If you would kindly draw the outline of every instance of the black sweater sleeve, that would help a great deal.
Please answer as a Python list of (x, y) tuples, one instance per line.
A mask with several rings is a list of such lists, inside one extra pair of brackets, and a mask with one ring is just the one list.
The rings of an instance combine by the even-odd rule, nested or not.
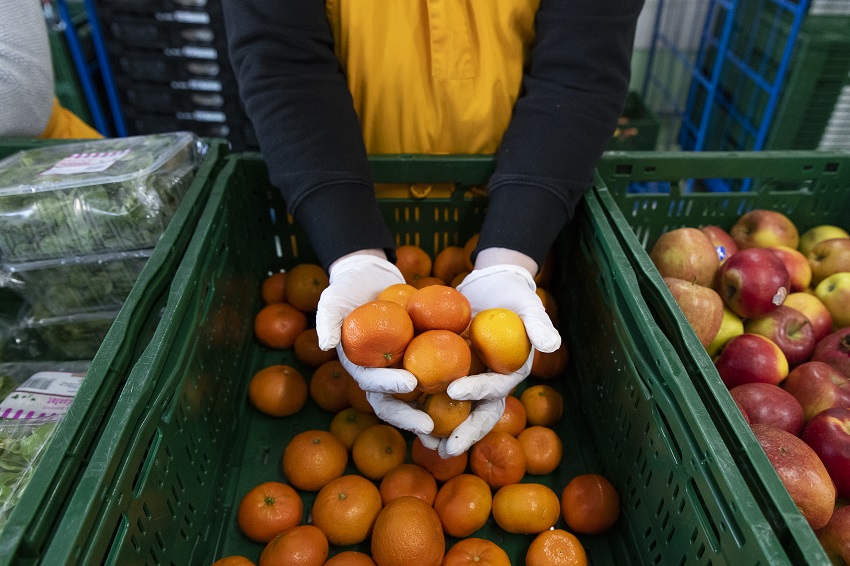
[(628, 93), (634, 35), (643, 0), (542, 0), (536, 19), (536, 41), (511, 121), (497, 153), (496, 169), (490, 180), (488, 212), (479, 239), (478, 250), (490, 247), (504, 247), (522, 252), (532, 257), (540, 265), (562, 227), (571, 220), (575, 207), (591, 183), (594, 168), (614, 132)]
[(246, 111), (256, 131), (261, 150), (269, 169), (270, 182), (281, 191), (290, 212), (307, 233), (313, 248), (325, 269), (335, 259), (349, 252), (367, 248), (384, 248), (392, 256), (395, 243), (378, 209), (361, 130), (344, 76), (334, 52), (332, 35), (322, 0), (222, 0), (230, 56)]

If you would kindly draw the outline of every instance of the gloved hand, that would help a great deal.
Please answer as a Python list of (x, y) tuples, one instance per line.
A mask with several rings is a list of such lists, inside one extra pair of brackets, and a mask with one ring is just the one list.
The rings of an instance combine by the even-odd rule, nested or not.
[(507, 375), (492, 372), (460, 378), (449, 385), (447, 392), (453, 399), (477, 401), (470, 416), (453, 431), (449, 438), (440, 440), (436, 447), (443, 457), (454, 456), (465, 451), (491, 430), (504, 411), (506, 396), (530, 374), (535, 349), (545, 352), (552, 352), (560, 348), (561, 338), (545, 311), (541, 299), (536, 293), (536, 285), (528, 269), (510, 264), (498, 264), (472, 271), (457, 288), (470, 301), (473, 316), (483, 310), (494, 308), (506, 308), (518, 314), (523, 321), (532, 349), (524, 365), (516, 371)]
[(321, 295), (316, 314), (316, 327), (320, 349), (326, 350), (336, 348), (341, 363), (364, 391), (377, 416), (388, 423), (419, 435), (428, 435), (433, 428), (433, 421), (424, 412), (414, 409), (408, 404), (393, 397), (392, 393), (408, 393), (416, 387), (417, 379), (407, 370), (388, 368), (369, 368), (353, 364), (344, 353), (341, 342), (341, 326), (345, 317), (358, 306), (375, 299), (379, 292), (392, 284), (405, 283), (404, 278), (396, 266), (383, 258), (371, 255), (351, 255), (335, 262), (330, 269), (328, 286)]

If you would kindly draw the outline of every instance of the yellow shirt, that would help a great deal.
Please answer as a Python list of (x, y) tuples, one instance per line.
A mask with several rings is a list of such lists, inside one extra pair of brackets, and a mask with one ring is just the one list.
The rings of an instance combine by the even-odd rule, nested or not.
[(326, 10), (335, 41), (335, 49), (344, 69), (362, 127), (367, 150), (370, 154), (417, 153), (494, 153), (509, 122), (513, 106), (519, 94), (524, 66), (534, 38), (534, 18), (540, 0), (326, 0)]

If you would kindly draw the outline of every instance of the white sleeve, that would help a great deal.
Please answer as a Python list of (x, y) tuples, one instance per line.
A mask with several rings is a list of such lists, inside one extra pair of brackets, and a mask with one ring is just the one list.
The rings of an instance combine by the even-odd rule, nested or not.
[(54, 79), (51, 54), (44, 14), (39, 0), (0, 0), (0, 88), (0, 136), (37, 137), (44, 132), (51, 114), (54, 96)]

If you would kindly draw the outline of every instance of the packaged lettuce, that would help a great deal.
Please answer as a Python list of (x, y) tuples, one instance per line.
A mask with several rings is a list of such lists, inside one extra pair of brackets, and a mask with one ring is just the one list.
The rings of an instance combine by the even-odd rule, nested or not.
[(57, 424), (57, 420), (43, 419), (0, 419), (0, 531), (4, 527), (9, 515), (29, 482), (40, 457), (52, 436)]
[(7, 264), (154, 247), (185, 193), (206, 150), (206, 144), (190, 132), (169, 133), (58, 144), (21, 151), (0, 161), (0, 259)]

